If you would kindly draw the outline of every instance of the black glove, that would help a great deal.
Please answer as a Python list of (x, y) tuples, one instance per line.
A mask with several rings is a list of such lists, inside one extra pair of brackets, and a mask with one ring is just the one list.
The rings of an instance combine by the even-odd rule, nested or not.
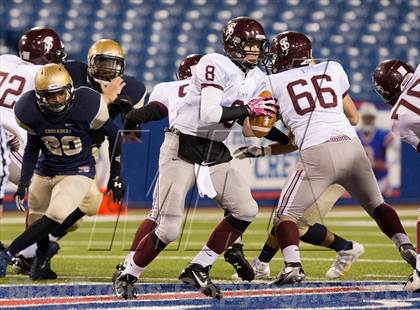
[(108, 183), (107, 187), (107, 191), (108, 191), (112, 190), (113, 196), (113, 201), (117, 203), (119, 203), (123, 200), (125, 192), (125, 186), (120, 176), (111, 176)]
[(23, 184), (19, 184), (15, 193), (13, 196), (15, 200), (16, 206), (20, 211), (26, 211), (24, 204), (24, 199), (27, 192), (28, 186), (29, 185)]

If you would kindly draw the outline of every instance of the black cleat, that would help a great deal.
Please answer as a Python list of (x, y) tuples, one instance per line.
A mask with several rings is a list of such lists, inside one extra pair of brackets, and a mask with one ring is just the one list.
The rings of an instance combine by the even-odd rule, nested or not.
[(305, 277), (304, 272), (301, 266), (301, 263), (289, 263), (285, 262), (285, 267), (282, 272), (278, 275), (276, 279), (269, 284), (278, 285), (292, 284), (294, 283), (301, 282), (304, 278)]
[(8, 253), (4, 250), (2, 251), (0, 251), (0, 278), (5, 277), (6, 275), (7, 266), (10, 264), (11, 264), (12, 260), (13, 257)]
[(5, 247), (4, 245), (0, 240), (0, 251), (4, 251)]
[(180, 273), (179, 279), (182, 283), (193, 286), (206, 296), (218, 299), (219, 300), (223, 298), (223, 294), (217, 286), (213, 284), (209, 276), (209, 270), (211, 269), (211, 265), (204, 267), (198, 264), (191, 263)]
[(33, 258), (27, 258), (22, 255), (18, 255), (18, 256), (12, 259), (12, 267), (13, 271), (17, 274), (30, 275), (31, 268), (33, 263)]
[(417, 253), (416, 255), (416, 250), (413, 245), (408, 243), (409, 244), (403, 244), (399, 247), (399, 251), (402, 258), (414, 269), (416, 269), (416, 259)]
[[(112, 276), (112, 283), (114, 284), (115, 281), (121, 274), (125, 269), (124, 265), (122, 264), (124, 263), (121, 263), (117, 264), (115, 268), (116, 270), (114, 272)], [(113, 289), (115, 292), (114, 288)]]
[(53, 256), (57, 254), (60, 248), (57, 242), (51, 241), (50, 240), (48, 252), (43, 253), (37, 250), (37, 253), (33, 261), (32, 266), (30, 272), (30, 278), (33, 280), (38, 280), (57, 279), (57, 274), (51, 270), (50, 265), (50, 261)]
[(137, 278), (134, 276), (130, 274), (123, 274), (125, 275), (121, 275), (114, 280), (112, 286), (113, 290), (117, 297), (127, 300), (134, 299), (137, 297), (137, 292), (135, 286), (136, 281), (137, 283)]
[(225, 261), (231, 264), (235, 269), (239, 277), (244, 281), (250, 281), (254, 280), (255, 276), (254, 270), (250, 264), (245, 257), (243, 251), (243, 245), (238, 243), (237, 244), (233, 244), (231, 248), (227, 249), (224, 254)]

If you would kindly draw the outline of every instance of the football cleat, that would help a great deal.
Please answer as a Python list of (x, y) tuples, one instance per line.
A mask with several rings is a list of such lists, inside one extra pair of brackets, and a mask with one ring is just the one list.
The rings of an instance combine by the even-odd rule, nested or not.
[[(116, 269), (113, 274), (112, 278), (112, 282), (114, 285), (115, 280), (120, 276), (125, 269), (125, 267), (123, 263), (120, 263), (116, 265), (115, 269)], [(114, 288), (113, 289), (115, 292)]]
[(252, 281), (255, 277), (254, 271), (252, 267), (246, 259), (243, 252), (243, 245), (238, 243), (232, 245), (232, 247), (225, 251), (224, 255), (225, 261), (231, 264), (235, 269), (239, 278), (240, 278), (244, 281)]
[(137, 296), (137, 291), (135, 287), (135, 283), (137, 282), (137, 278), (134, 276), (130, 274), (123, 274), (116, 278), (113, 282), (112, 286), (113, 290), (117, 297), (127, 300), (135, 299)]
[(289, 263), (285, 262), (285, 267), (282, 272), (278, 274), (277, 278), (269, 284), (276, 285), (282, 285), (291, 284), (295, 283), (300, 282), (305, 278), (304, 272), (302, 268), (301, 263)]
[(12, 259), (12, 267), (13, 271), (17, 274), (29, 275), (30, 273), (31, 267), (33, 263), (33, 258), (27, 258), (22, 255), (18, 255), (18, 256)]
[(34, 257), (30, 272), (30, 278), (33, 280), (57, 279), (57, 274), (53, 271), (51, 269), (50, 265), (50, 261), (53, 256), (57, 254), (60, 248), (57, 242), (51, 241), (50, 240), (48, 252), (43, 253), (37, 250), (36, 256)]
[(223, 299), (223, 294), (217, 286), (213, 284), (209, 276), (209, 270), (211, 269), (211, 265), (204, 267), (198, 264), (191, 263), (180, 273), (179, 279), (182, 283), (193, 286), (206, 296), (218, 299)]
[(412, 244), (408, 243), (407, 244), (403, 244), (399, 247), (399, 251), (402, 258), (414, 269), (416, 269), (416, 250)]
[(0, 251), (4, 251), (5, 247), (4, 245), (0, 240)]
[(0, 278), (3, 277), (5, 277), (7, 268), (8, 265), (11, 264), (12, 258), (13, 258), (10, 254), (3, 250), (3, 251), (0, 252)]
[[(255, 258), (254, 258), (251, 264), (252, 267), (255, 275), (255, 279), (259, 279), (266, 278), (270, 277), (270, 267), (269, 263), (264, 262), (260, 261), (257, 257)], [(232, 279), (235, 280), (240, 280), (240, 278), (237, 273), (236, 273), (232, 275)]]
[(349, 271), (351, 266), (364, 252), (364, 246), (354, 241), (351, 241), (353, 245), (352, 249), (348, 250), (341, 250), (336, 253), (336, 258), (332, 265), (328, 270), (325, 275), (327, 279), (335, 279), (339, 278)]
[(409, 278), (407, 282), (404, 286), (404, 290), (408, 291), (420, 293), (420, 276), (419, 271), (418, 271), (415, 269), (412, 274)]

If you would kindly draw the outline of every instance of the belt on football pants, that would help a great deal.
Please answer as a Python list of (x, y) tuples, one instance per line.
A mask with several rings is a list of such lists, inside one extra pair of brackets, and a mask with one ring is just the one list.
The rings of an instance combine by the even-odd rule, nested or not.
[(181, 131), (172, 126), (173, 127), (167, 128), (166, 129), (165, 127), (164, 132), (167, 132), (174, 133), (174, 134), (179, 136), (181, 133)]
[(351, 138), (345, 135), (340, 135), (338, 136), (330, 137), (330, 139), (326, 142), (338, 142), (342, 141), (351, 140)]

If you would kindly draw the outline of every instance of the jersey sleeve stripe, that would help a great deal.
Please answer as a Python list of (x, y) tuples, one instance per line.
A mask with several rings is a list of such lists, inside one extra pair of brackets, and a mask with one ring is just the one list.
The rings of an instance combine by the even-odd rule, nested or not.
[(202, 83), (201, 85), (201, 89), (205, 88), (206, 87), (214, 87), (222, 91), (224, 91), (224, 89), (221, 85), (208, 83)]
[(342, 98), (345, 98), (348, 94), (349, 93), (349, 89), (348, 89), (343, 93)]
[(25, 124), (21, 121), (19, 119), (16, 115), (15, 117), (16, 121), (19, 126), (28, 132), (33, 135), (37, 135), (37, 133), (31, 128)]

